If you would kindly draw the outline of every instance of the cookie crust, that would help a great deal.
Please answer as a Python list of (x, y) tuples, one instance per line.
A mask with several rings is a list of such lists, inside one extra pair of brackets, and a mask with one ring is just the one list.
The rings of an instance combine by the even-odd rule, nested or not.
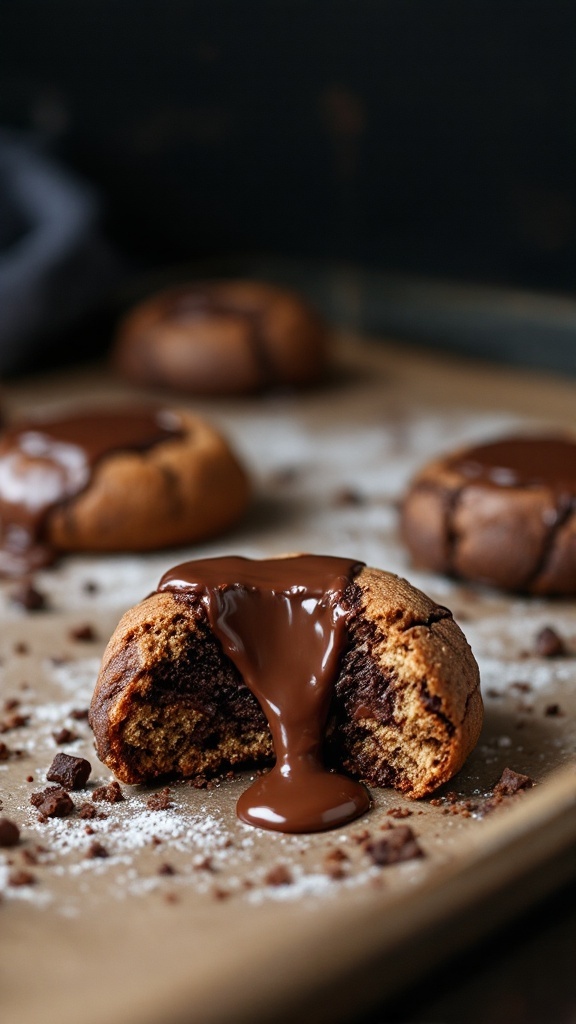
[[(401, 578), (381, 570), (363, 568), (347, 590), (349, 642), (336, 683), (326, 734), (326, 760), (375, 786), (391, 786), (411, 797), (423, 797), (457, 773), (476, 743), (483, 720), (478, 668), (469, 646), (450, 613)], [(154, 782), (163, 777), (195, 777), (251, 763), (269, 764), (273, 757), (272, 741), (263, 712), (209, 631), (202, 607), (186, 596), (167, 592), (155, 593), (124, 615), (108, 645), (91, 704), (90, 719), (99, 756), (124, 783)]]
[(218, 534), (231, 526), (243, 513), (248, 503), (250, 487), (247, 475), (225, 439), (203, 419), (185, 411), (177, 411), (183, 435), (161, 442), (145, 452), (115, 452), (103, 459), (95, 468), (90, 485), (75, 498), (53, 509), (48, 518), (45, 530), (48, 542), (58, 551), (142, 551), (199, 541)]
[(304, 387), (316, 383), (326, 366), (328, 331), (321, 318), (298, 296), (285, 289), (255, 281), (210, 281), (169, 288), (138, 304), (120, 323), (112, 356), (114, 364), (121, 373), (136, 383), (163, 386), (182, 392), (203, 395), (243, 394), (280, 386)]
[(416, 566), (506, 590), (541, 595), (576, 595), (576, 494), (561, 509), (552, 490), (544, 484), (539, 485), (498, 487), (464, 477), (453, 464), (466, 457), (467, 448), (444, 458), (432, 461), (421, 470), (412, 482), (402, 506), (401, 519), (402, 537)]

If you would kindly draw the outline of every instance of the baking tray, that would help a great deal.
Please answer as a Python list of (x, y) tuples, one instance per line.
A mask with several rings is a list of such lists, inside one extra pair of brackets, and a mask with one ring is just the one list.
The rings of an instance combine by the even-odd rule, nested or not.
[[(143, 556), (70, 557), (38, 576), (37, 586), (47, 596), (46, 610), (27, 614), (12, 603), (9, 583), (0, 591), (2, 701), (15, 699), (28, 722), (2, 735), (12, 755), (0, 764), (1, 812), (22, 824), (22, 845), (0, 853), (0, 1009), (3, 1020), (30, 1024), (97, 1024), (241, 1022), (346, 1020), (563, 882), (574, 870), (575, 809), (576, 613), (574, 602), (510, 597), (413, 570), (398, 539), (397, 502), (411, 474), (425, 459), (457, 444), (489, 438), (505, 430), (572, 427), (576, 396), (575, 382), (410, 350), (394, 342), (340, 337), (331, 378), (318, 392), (243, 400), (187, 402), (226, 431), (253, 473), (256, 497), (246, 518), (229, 536), (199, 547)], [(432, 800), (409, 803), (391, 790), (373, 790), (374, 806), (366, 817), (332, 833), (291, 837), (253, 829), (237, 821), (233, 808), (246, 776), (199, 790), (184, 784), (171, 787), (169, 808), (151, 811), (144, 787), (124, 787), (125, 801), (102, 807), (108, 817), (87, 822), (77, 817), (39, 823), (29, 795), (45, 785), (45, 771), (59, 748), (88, 758), (94, 766), (90, 786), (109, 781), (109, 771), (96, 759), (87, 723), (70, 715), (87, 706), (105, 643), (123, 611), (153, 589), (164, 570), (184, 558), (233, 552), (259, 558), (292, 551), (342, 554), (400, 573), (454, 611), (480, 663), (487, 716), (480, 742), (460, 774)], [(148, 398), (97, 367), (15, 383), (5, 391), (5, 404), (11, 412)], [(418, 837), (424, 857), (385, 868), (372, 864), (362, 840), (387, 825), (409, 824)], [(490, 794), (505, 766), (530, 776), (536, 785), (493, 809)], [(538, 656), (534, 640), (542, 626), (553, 626), (565, 641), (569, 654), (555, 659)], [(10, 873), (23, 869), (34, 875), (33, 885), (9, 885)], [(79, 738), (62, 748), (52, 734), (70, 726)], [(94, 839), (106, 846), (108, 858), (86, 856)]]

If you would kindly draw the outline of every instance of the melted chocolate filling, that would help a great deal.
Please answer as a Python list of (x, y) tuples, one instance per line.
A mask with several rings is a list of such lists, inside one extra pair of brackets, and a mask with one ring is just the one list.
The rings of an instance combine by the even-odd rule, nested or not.
[(45, 537), (46, 522), (53, 509), (85, 490), (90, 484), (95, 466), (106, 456), (119, 451), (144, 451), (163, 441), (181, 436), (182, 431), (177, 417), (168, 411), (135, 409), (129, 412), (106, 412), (79, 414), (49, 421), (28, 421), (5, 430), (0, 438), (0, 573), (7, 575), (22, 575), (53, 562), (56, 553)]
[(193, 594), (203, 603), (212, 631), (264, 711), (271, 731), (277, 763), (269, 773), (258, 778), (239, 799), (237, 811), (241, 820), (263, 828), (296, 833), (319, 831), (341, 825), (365, 813), (371, 802), (365, 787), (342, 775), (327, 771), (323, 761), (324, 731), (340, 662), (347, 642), (347, 611), (343, 599), (344, 592), (363, 564), (337, 557), (304, 555), (292, 558), (255, 561), (238, 557), (215, 558), (184, 563), (164, 574), (158, 589)]

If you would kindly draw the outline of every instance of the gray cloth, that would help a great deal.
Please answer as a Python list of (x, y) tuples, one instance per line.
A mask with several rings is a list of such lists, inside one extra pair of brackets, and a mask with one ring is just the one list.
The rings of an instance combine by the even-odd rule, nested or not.
[[(68, 327), (81, 316), (97, 308), (107, 294), (118, 273), (118, 262), (99, 232), (100, 205), (93, 190), (50, 159), (31, 141), (0, 130), (0, 372), (7, 372), (29, 364), (30, 358), (60, 330)], [(79, 355), (83, 343), (79, 337)]]

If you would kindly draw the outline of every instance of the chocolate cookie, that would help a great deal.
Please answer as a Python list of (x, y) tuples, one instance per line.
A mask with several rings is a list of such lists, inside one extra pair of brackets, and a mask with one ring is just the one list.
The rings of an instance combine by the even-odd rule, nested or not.
[(327, 352), (327, 330), (320, 318), (300, 297), (284, 289), (253, 281), (212, 281), (169, 288), (149, 298), (134, 308), (121, 323), (113, 352), (114, 365), (127, 377), (136, 383), (163, 386), (182, 392), (201, 395), (243, 394), (280, 386), (301, 387), (316, 383), (325, 368)]
[(51, 562), (59, 551), (139, 551), (198, 541), (221, 532), (234, 523), (247, 505), (249, 486), (245, 473), (226, 442), (205, 421), (189, 413), (137, 407), (116, 412), (102, 411), (27, 422), (9, 428), (0, 435), (0, 571), (7, 575), (20, 575)]
[(576, 594), (576, 441), (561, 437), (512, 437), (460, 451), (426, 465), (412, 483), (402, 508), (402, 535), (416, 565), (436, 571), (514, 591), (545, 595)]
[(247, 822), (285, 831), (311, 831), (341, 823), (367, 810), (367, 793), (350, 779), (327, 771), (324, 765), (337, 767), (375, 786), (391, 786), (413, 798), (427, 795), (457, 772), (477, 741), (482, 719), (478, 668), (468, 644), (450, 612), (395, 575), (344, 559), (325, 556), (297, 556), (263, 561), (235, 558), (210, 559), (178, 566), (164, 576), (157, 591), (124, 615), (107, 647), (91, 704), (90, 719), (99, 756), (124, 783), (153, 782), (165, 776), (192, 778), (251, 763), (268, 764), (276, 754), (276, 766), (240, 798), (239, 815)]

